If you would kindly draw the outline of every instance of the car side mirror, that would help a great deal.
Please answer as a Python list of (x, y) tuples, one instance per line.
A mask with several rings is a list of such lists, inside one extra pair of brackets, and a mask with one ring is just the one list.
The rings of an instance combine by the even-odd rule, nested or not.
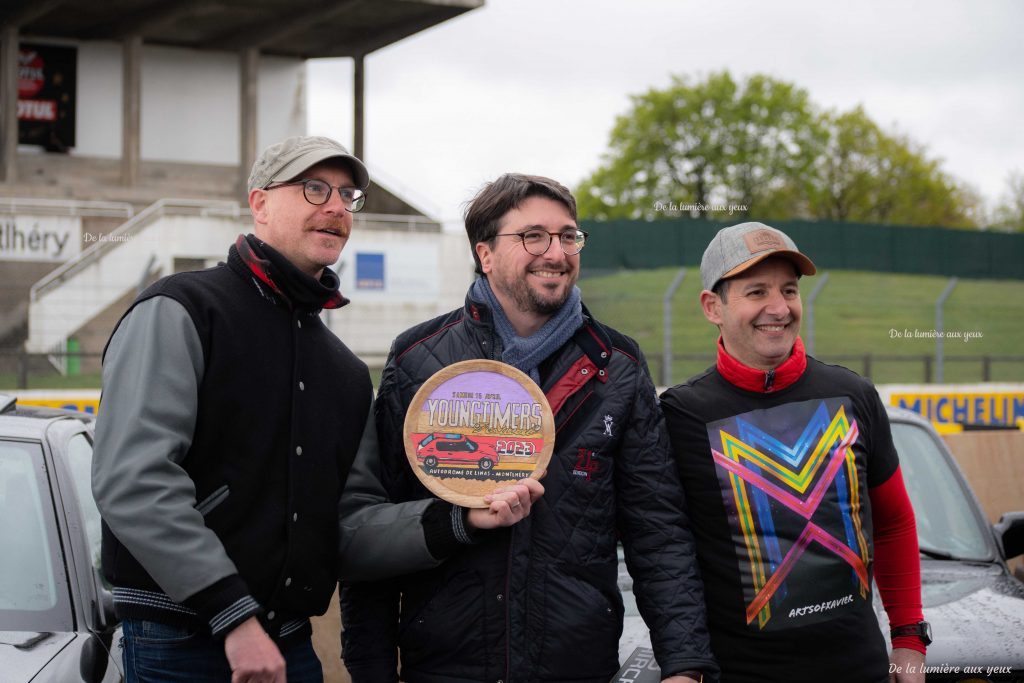
[(80, 655), (79, 667), (81, 679), (89, 683), (101, 683), (106, 673), (109, 659), (107, 650), (98, 636), (91, 633), (83, 646)]
[(1003, 514), (999, 521), (993, 525), (997, 541), (1003, 554), (1004, 559), (1011, 559), (1020, 555), (1024, 554), (1024, 510)]

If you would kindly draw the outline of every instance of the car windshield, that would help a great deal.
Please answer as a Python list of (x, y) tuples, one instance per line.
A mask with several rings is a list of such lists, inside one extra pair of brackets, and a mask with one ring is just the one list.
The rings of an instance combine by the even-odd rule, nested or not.
[(51, 631), (72, 629), (67, 585), (46, 478), (41, 447), (38, 443), (0, 441), (0, 630)]
[(907, 490), (915, 511), (919, 540), (923, 553), (931, 557), (985, 560), (992, 560), (992, 555), (985, 538), (985, 532), (973, 510), (973, 503), (967, 496), (932, 435), (919, 425), (892, 421), (892, 432)]

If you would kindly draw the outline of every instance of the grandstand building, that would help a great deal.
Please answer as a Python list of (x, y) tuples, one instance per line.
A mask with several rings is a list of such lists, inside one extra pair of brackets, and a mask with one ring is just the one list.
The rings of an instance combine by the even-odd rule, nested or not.
[[(373, 161), (362, 154), (365, 55), (483, 4), (483, 0), (343, 0), (303, 5), (279, 0), (14, 0), (0, 6), (0, 354), (0, 365), (8, 369), (12, 352), (35, 354), (62, 372), (93, 371), (112, 327), (139, 290), (163, 275), (217, 264), (237, 235), (252, 230), (244, 189), (251, 164), (261, 149), (290, 135), (306, 134), (307, 59), (350, 56), (354, 64), (354, 150), (376, 175)], [(370, 365), (381, 365), (391, 339), (402, 329), (459, 305), (472, 275), (472, 263), (461, 236), (443, 232), (438, 220), (375, 180), (338, 267), (350, 306), (323, 315), (335, 332)]]

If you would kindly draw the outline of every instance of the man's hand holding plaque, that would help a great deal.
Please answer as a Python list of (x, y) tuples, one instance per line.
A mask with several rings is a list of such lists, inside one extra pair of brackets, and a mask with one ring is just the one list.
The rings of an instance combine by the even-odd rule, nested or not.
[(529, 515), (533, 503), (544, 494), (544, 489), (540, 482), (531, 478), (526, 478), (511, 486), (499, 489), (483, 497), (489, 508), (470, 508), (467, 519), (470, 526), (475, 529), (488, 529), (513, 525)]

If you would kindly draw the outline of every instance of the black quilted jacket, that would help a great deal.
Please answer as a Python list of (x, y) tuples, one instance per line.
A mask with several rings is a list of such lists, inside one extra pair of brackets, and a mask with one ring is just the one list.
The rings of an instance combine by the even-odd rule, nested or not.
[[(682, 494), (653, 385), (636, 342), (593, 321), (584, 308), (585, 323), (572, 340), (540, 366), (541, 384), (556, 415), (556, 448), (543, 483), (546, 491), (528, 518), (511, 529), (480, 533), (475, 545), (466, 546), (437, 568), (388, 582), (349, 585), (343, 590), (344, 660), (356, 683), (395, 681), (396, 647), (401, 651), (402, 679), (414, 683), (569, 681), (606, 683), (618, 669), (618, 644), (623, 622), (623, 602), (617, 586), (616, 543), (621, 539), (639, 608), (651, 630), (654, 649), (664, 674), (690, 669), (718, 672), (709, 647), (702, 591)], [(376, 406), (385, 484), (394, 502), (431, 496), (408, 468), (401, 439), (405, 410), (420, 385), (438, 370), (460, 360), (500, 357), (500, 342), (485, 307), (467, 300), (465, 308), (415, 327), (395, 340), (381, 383)]]

